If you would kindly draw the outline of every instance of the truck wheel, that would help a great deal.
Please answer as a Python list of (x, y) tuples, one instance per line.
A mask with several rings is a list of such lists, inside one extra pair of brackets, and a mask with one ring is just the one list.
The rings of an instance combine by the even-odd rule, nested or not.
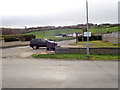
[(31, 47), (35, 50), (39, 48), (37, 45), (34, 45)]

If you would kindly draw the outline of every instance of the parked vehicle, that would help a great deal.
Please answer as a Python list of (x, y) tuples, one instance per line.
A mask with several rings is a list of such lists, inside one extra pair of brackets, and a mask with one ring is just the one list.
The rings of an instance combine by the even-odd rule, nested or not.
[(47, 51), (48, 50), (52, 49), (55, 50), (55, 45), (56, 47), (57, 43), (53, 41), (50, 41), (44, 38), (39, 38), (37, 39), (32, 39), (30, 42), (30, 47), (32, 47), (34, 49), (39, 49), (39, 47), (47, 47)]

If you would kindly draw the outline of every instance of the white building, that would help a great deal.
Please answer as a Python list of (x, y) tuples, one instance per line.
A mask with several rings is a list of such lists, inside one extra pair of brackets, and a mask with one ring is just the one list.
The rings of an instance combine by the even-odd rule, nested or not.
[(71, 33), (67, 35), (69, 36), (67, 37), (76, 37), (77, 34), (79, 35), (77, 36), (81, 36), (83, 34), (79, 33)]

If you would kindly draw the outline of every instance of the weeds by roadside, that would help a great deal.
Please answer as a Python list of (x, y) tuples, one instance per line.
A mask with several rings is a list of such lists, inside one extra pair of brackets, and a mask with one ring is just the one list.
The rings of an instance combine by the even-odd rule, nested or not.
[(81, 60), (79, 59), (84, 60), (119, 60), (120, 58), (120, 57), (117, 56), (119, 55), (93, 55), (79, 54), (72, 54), (68, 53), (70, 54), (33, 54), (32, 57), (35, 58), (44, 58), (57, 59), (74, 59)]

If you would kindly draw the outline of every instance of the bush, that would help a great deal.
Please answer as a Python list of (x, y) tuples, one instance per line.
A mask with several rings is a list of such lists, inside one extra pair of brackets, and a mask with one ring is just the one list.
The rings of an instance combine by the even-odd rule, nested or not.
[(14, 35), (6, 35), (1, 37), (4, 38), (5, 42), (17, 41), (21, 41), (19, 40), (24, 41), (29, 41), (34, 38), (36, 38), (35, 35), (18, 35), (20, 36)]
[(34, 35), (22, 35), (18, 37), (21, 39), (19, 40), (24, 41), (29, 41), (34, 38), (36, 38), (36, 36)]
[(78, 37), (78, 41), (82, 41), (82, 38), (84, 37), (80, 36)]
[(102, 35), (96, 35), (98, 36), (93, 36), (93, 39), (96, 40), (102, 40)]
[[(102, 40), (102, 35), (95, 35), (97, 36), (93, 36), (89, 37), (89, 41), (98, 40)], [(87, 41), (87, 37), (84, 37), (80, 36), (79, 38), (78, 36), (78, 41)]]
[(19, 38), (13, 37), (7, 37), (9, 38), (4, 38), (4, 41), (7, 42), (16, 41), (20, 41)]
[[(84, 37), (80, 36), (79, 38), (78, 36), (78, 41), (87, 41), (87, 37)], [(92, 37), (89, 37), (89, 41), (92, 41)]]

